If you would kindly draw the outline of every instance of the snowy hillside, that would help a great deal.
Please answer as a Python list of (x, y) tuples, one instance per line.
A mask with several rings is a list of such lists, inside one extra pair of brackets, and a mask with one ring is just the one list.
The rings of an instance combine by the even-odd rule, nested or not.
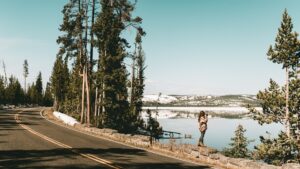
[(158, 95), (145, 95), (143, 99), (144, 105), (147, 106), (153, 106), (157, 105), (157, 103), (161, 106), (217, 106), (238, 107), (242, 107), (247, 105), (258, 106), (258, 102), (255, 96), (256, 95), (229, 95), (217, 96), (209, 95), (205, 96), (193, 95), (161, 95), (159, 98)]
[(165, 95), (145, 95), (143, 99), (143, 102), (158, 102), (162, 104), (164, 104), (174, 102), (178, 100), (176, 97)]

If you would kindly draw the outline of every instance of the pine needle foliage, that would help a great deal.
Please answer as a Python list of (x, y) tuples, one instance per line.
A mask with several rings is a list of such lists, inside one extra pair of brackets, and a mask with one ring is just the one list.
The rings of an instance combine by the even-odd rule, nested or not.
[(150, 142), (151, 146), (153, 142), (153, 139), (158, 140), (163, 133), (163, 130), (159, 123), (156, 119), (152, 117), (152, 114), (150, 110), (148, 108), (147, 113), (148, 116), (146, 130), (149, 132), (150, 136)]
[(298, 157), (297, 159), (299, 149), (298, 148), (296, 143), (294, 139), (290, 139), (284, 132), (281, 132), (278, 136), (277, 138), (266, 138), (262, 136), (260, 138), (261, 143), (257, 146), (255, 146), (255, 150), (253, 154), (254, 159), (258, 160), (262, 160), (267, 163), (275, 165), (281, 165), (288, 162), (299, 162)]
[(244, 134), (246, 132), (246, 128), (245, 130), (242, 125), (238, 125), (236, 130), (235, 131), (235, 137), (231, 138), (231, 142), (232, 141), (229, 145), (230, 147), (223, 150), (224, 155), (229, 156), (227, 157), (241, 158), (245, 158), (250, 157), (250, 152), (247, 147), (249, 145), (250, 141), (246, 138)]
[(286, 70), (286, 83), (284, 87), (279, 86), (276, 82), (271, 79), (270, 82), (270, 86), (266, 89), (258, 92), (257, 96), (262, 108), (262, 112), (257, 110), (254, 108), (248, 108), (253, 114), (253, 118), (261, 124), (280, 123), (285, 125), (285, 131), (280, 133), (278, 136), (272, 139), (270, 138), (260, 137), (261, 144), (255, 147), (254, 157), (257, 159), (262, 160), (268, 163), (278, 165), (289, 162), (298, 162), (296, 157), (299, 157), (299, 145), (296, 144), (297, 140), (299, 141), (299, 130), (300, 94), (300, 81), (297, 76), (297, 69), (299, 66), (299, 58), (296, 53), (300, 48), (299, 42), (297, 38), (298, 34), (293, 31), (293, 26), (291, 17), (288, 14), (286, 9), (282, 16), (282, 21), (280, 27), (279, 27), (277, 36), (275, 40), (275, 45), (270, 47), (267, 54), (269, 57), (268, 59), (277, 64), (282, 64), (282, 68)]

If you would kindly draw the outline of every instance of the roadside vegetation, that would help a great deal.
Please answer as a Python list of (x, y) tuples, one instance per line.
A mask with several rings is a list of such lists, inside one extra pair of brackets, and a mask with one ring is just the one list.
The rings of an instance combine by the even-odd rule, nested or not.
[[(51, 77), (45, 88), (43, 88), (42, 75), (38, 74), (34, 83), (26, 84), (29, 73), (29, 65), (27, 60), (24, 61), (24, 89), (19, 80), (13, 76), (7, 77), (4, 63), (2, 64), (3, 74), (0, 74), (0, 105), (29, 105), (52, 106), (56, 110), (74, 117), (86, 126), (94, 126), (100, 128), (111, 128), (123, 133), (138, 133), (142, 131), (149, 133), (151, 140), (159, 138), (163, 131), (156, 119), (151, 116), (150, 110), (147, 111), (148, 121), (144, 121), (141, 117), (145, 84), (146, 57), (143, 48), (143, 38), (147, 35), (142, 26), (142, 18), (134, 15), (136, 3), (130, 0), (69, 0), (62, 9), (63, 19), (59, 28), (61, 35), (56, 39), (59, 47), (53, 67)], [(229, 95), (216, 97), (195, 97), (191, 99), (173, 95), (178, 100), (162, 103), (157, 100), (146, 102), (147, 106), (205, 106), (243, 106), (248, 105), (251, 115), (259, 124), (282, 123), (286, 129), (273, 138), (260, 137), (261, 143), (254, 147), (254, 151), (250, 152), (247, 147), (250, 141), (243, 135), (246, 131), (240, 124), (237, 128), (230, 144), (223, 152), (226, 156), (237, 158), (251, 158), (275, 165), (280, 165), (291, 162), (299, 163), (300, 151), (300, 81), (299, 77), (300, 71), (300, 42), (298, 38), (298, 33), (293, 31), (293, 25), (292, 20), (286, 9), (282, 16), (282, 20), (275, 40), (275, 44), (270, 46), (267, 52), (268, 59), (274, 63), (280, 64), (285, 71), (286, 81), (283, 87), (270, 78), (270, 87), (258, 92), (255, 100), (252, 96)], [(135, 37), (125, 36), (129, 29), (134, 32)], [(224, 117), (239, 118), (241, 115), (224, 115)], [(254, 107), (262, 107), (261, 112)]]
[[(299, 163), (300, 149), (300, 121), (299, 117), (300, 107), (300, 93), (299, 64), (300, 58), (299, 53), (300, 47), (300, 43), (298, 39), (298, 33), (294, 32), (293, 29), (292, 19), (288, 14), (287, 10), (285, 10), (282, 17), (281, 25), (278, 30), (278, 33), (275, 40), (275, 45), (270, 47), (267, 53), (269, 60), (277, 64), (281, 64), (286, 73), (286, 85), (281, 86), (271, 79), (270, 82), (270, 86), (266, 89), (261, 91), (257, 94), (257, 98), (263, 111), (259, 111), (249, 105), (249, 109), (253, 116), (254, 120), (257, 120), (261, 124), (280, 123), (285, 126), (285, 130), (281, 132), (278, 136), (272, 137), (265, 137), (261, 136), (260, 139), (261, 143), (253, 148), (255, 149), (252, 153), (252, 159), (261, 160), (267, 163), (275, 165), (281, 165), (285, 163), (291, 163), (289, 162)], [(250, 157), (247, 149), (245, 148), (247, 140), (243, 135), (244, 131), (240, 125), (236, 132), (236, 136), (232, 139), (231, 148), (225, 150), (224, 154), (231, 157), (239, 157), (248, 158)]]
[(28, 63), (26, 59), (24, 62), (24, 86), (22, 87), (19, 80), (14, 76), (12, 75), (8, 77), (7, 78), (6, 71), (5, 63), (3, 61), (1, 67), (4, 73), (4, 75), (0, 75), (0, 108), (11, 105), (25, 105), (30, 106), (28, 105), (35, 106), (33, 105), (44, 106), (52, 106), (53, 104), (53, 100), (49, 83), (46, 84), (46, 88), (44, 90), (43, 86), (42, 75), (40, 71), (38, 75), (37, 74), (36, 81), (30, 84), (26, 84), (26, 77), (27, 79), (29, 73), (28, 68)]
[(271, 79), (269, 88), (258, 92), (257, 97), (261, 104), (263, 112), (256, 111), (255, 107), (249, 109), (254, 115), (254, 119), (258, 121), (261, 124), (268, 123), (280, 123), (285, 126), (285, 130), (273, 139), (261, 137), (261, 144), (255, 147), (256, 151), (256, 158), (272, 164), (280, 165), (287, 162), (299, 162), (300, 134), (299, 116), (300, 108), (300, 99), (299, 95), (300, 93), (299, 64), (300, 57), (299, 57), (300, 43), (298, 39), (298, 33), (293, 31), (293, 25), (291, 17), (288, 14), (287, 10), (285, 10), (282, 17), (281, 25), (278, 30), (278, 33), (275, 40), (275, 45), (270, 47), (267, 53), (269, 61), (282, 65), (282, 69), (284, 69), (286, 73), (286, 84), (283, 86), (278, 85), (275, 81)]
[(246, 138), (244, 134), (246, 132), (246, 128), (245, 130), (242, 125), (238, 125), (236, 130), (235, 132), (235, 136), (232, 138), (231, 139), (232, 142), (228, 145), (230, 146), (229, 148), (225, 148), (222, 153), (227, 156), (229, 157), (240, 158), (247, 158), (251, 157), (251, 151), (247, 148), (249, 144), (251, 141)]
[[(99, 128), (110, 128), (126, 133), (134, 133), (140, 130), (146, 130), (145, 123), (140, 114), (142, 110), (145, 78), (144, 71), (146, 67), (145, 62), (145, 55), (142, 45), (142, 39), (146, 34), (141, 26), (142, 22), (142, 18), (138, 16), (133, 16), (136, 4), (128, 0), (93, 0), (89, 1), (81, 0), (70, 0), (64, 7), (62, 11), (63, 17), (63, 21), (59, 28), (62, 33), (57, 39), (57, 43), (60, 45), (52, 71), (51, 82), (51, 90), (54, 100), (54, 109), (74, 117), (87, 126), (95, 126)], [(135, 32), (136, 36), (126, 38), (123, 36), (129, 29)]]

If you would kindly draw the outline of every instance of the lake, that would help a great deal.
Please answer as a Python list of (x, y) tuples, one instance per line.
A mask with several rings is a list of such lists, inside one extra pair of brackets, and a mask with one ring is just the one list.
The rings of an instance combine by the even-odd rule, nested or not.
[[(270, 136), (272, 137), (277, 136), (280, 131), (284, 129), (282, 124), (275, 124), (277, 123), (261, 125), (256, 121), (252, 119), (247, 118), (241, 119), (232, 119), (224, 118), (215, 117), (209, 118), (208, 125), (208, 129), (205, 136), (204, 141), (205, 145), (221, 150), (226, 147), (227, 147), (230, 142), (230, 138), (234, 136), (234, 132), (239, 124), (243, 125), (246, 130), (245, 135), (249, 140), (254, 140), (254, 142), (250, 143), (248, 148), (253, 149), (255, 144), (256, 145), (260, 143), (259, 136)], [(159, 123), (164, 128), (162, 130), (180, 132), (184, 137), (184, 134), (191, 134), (193, 139), (176, 139), (176, 143), (182, 143), (197, 144), (200, 133), (198, 127), (198, 123), (196, 118), (184, 118), (184, 116), (180, 116), (179, 118), (174, 118), (171, 110), (158, 110), (159, 117), (162, 117), (161, 114), (169, 114), (165, 117), (170, 117), (172, 118), (158, 118)], [(169, 142), (168, 138), (160, 140), (160, 141), (165, 143)], [(269, 134), (265, 133), (268, 132)]]

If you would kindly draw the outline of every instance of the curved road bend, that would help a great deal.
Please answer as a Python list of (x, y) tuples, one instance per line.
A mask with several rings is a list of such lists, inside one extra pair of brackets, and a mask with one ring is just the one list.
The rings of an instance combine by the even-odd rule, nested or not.
[(65, 128), (49, 122), (40, 116), (38, 109), (32, 110), (27, 109), (15, 117), (16, 111), (0, 111), (0, 168), (7, 168), (36, 169), (41, 168), (45, 169), (52, 168), (64, 169), (67, 168), (82, 169), (107, 168), (152, 169), (182, 169), (205, 169), (210, 167), (203, 165), (197, 165), (151, 153), (143, 150), (137, 149), (91, 136)]

